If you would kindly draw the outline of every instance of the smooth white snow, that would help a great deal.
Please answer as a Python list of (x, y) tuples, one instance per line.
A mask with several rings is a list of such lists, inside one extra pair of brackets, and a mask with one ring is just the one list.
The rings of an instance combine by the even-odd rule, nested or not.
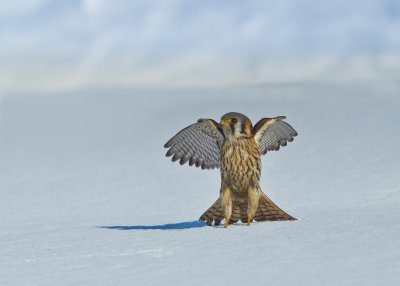
[[(342, 84), (314, 83), (287, 85), (271, 85), (208, 90), (178, 90), (92, 91), (51, 95), (14, 95), (1, 98), (0, 104), (0, 285), (244, 285), (395, 285), (400, 283), (400, 135), (398, 126), (400, 110), (400, 85), (395, 82), (355, 82)], [(218, 118), (227, 111), (240, 111), (256, 121), (262, 117), (284, 115), (300, 135), (285, 148), (263, 157), (262, 188), (279, 206), (299, 219), (293, 222), (254, 223), (250, 226), (235, 225), (228, 228), (208, 227), (196, 220), (215, 201), (219, 191), (219, 171), (205, 171), (171, 162), (165, 156), (164, 143), (182, 128), (202, 117)]]

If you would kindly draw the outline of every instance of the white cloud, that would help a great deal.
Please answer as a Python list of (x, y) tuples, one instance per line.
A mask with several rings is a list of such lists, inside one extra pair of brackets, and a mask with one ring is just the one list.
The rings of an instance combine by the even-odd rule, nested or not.
[(87, 12), (93, 14), (97, 13), (101, 11), (103, 7), (103, 1), (101, 0), (83, 0), (83, 9)]
[(61, 0), (56, 2), (31, 0), (20, 6), (7, 1), (6, 10), (15, 17), (0, 15), (0, 36), (3, 40), (0, 48), (1, 74), (0, 91), (30, 89), (47, 90), (99, 86), (174, 86), (197, 85), (206, 86), (240, 84), (267, 81), (287, 81), (323, 78), (364, 77), (382, 76), (394, 78), (400, 73), (400, 39), (400, 12), (387, 14), (387, 1), (335, 1), (328, 4), (312, 0), (287, 2), (263, 1), (242, 2), (188, 1), (108, 1), (96, 0), (74, 1)]
[(23, 0), (25, 1), (2, 0), (1, 2), (0, 17), (8, 17), (23, 16), (34, 13), (48, 2), (48, 0)]

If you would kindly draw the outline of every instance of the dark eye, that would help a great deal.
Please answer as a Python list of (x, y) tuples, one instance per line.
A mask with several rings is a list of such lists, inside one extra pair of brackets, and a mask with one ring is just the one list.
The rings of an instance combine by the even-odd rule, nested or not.
[(236, 118), (232, 118), (231, 122), (234, 124), (237, 123), (237, 119)]

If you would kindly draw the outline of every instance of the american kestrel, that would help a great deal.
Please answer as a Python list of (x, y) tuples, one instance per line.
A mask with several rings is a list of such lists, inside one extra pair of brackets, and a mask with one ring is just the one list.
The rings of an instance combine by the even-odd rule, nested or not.
[(220, 195), (216, 202), (205, 212), (200, 216), (200, 221), (206, 221), (208, 225), (218, 225), (225, 219), (224, 227), (241, 220), (249, 225), (253, 220), (257, 221), (296, 220), (276, 205), (260, 190), (261, 156), (269, 151), (278, 151), (281, 146), (285, 146), (294, 139), (297, 133), (289, 124), (284, 121), (285, 117), (281, 116), (273, 118), (263, 118), (253, 126), (249, 118), (242, 114), (235, 112), (231, 112), (222, 116), (220, 123), (210, 119), (200, 119), (195, 123), (183, 129), (167, 142), (164, 147), (169, 149), (165, 156), (173, 156), (172, 161), (179, 161), (182, 166), (188, 161), (190, 166), (194, 165), (203, 169), (221, 168), (221, 184)]

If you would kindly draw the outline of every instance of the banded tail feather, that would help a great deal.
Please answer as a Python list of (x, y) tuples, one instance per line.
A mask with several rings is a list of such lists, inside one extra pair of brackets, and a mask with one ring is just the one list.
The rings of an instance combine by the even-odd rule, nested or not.
[(277, 221), (296, 220), (296, 219), (281, 209), (270, 199), (260, 190), (261, 193), (256, 213), (255, 212), (254, 219), (256, 221)]
[[(296, 220), (296, 219), (281, 209), (260, 190), (261, 193), (256, 213), (255, 214), (253, 220), (258, 221), (277, 221)], [(218, 198), (214, 204), (206, 211), (205, 211), (198, 220), (206, 222), (210, 227), (214, 221), (214, 225), (219, 225), (224, 218), (221, 203), (221, 198)], [(229, 223), (232, 224), (238, 222), (239, 220), (243, 223), (247, 223), (247, 210), (243, 208), (241, 209), (237, 206), (232, 207), (232, 214)]]
[(214, 204), (206, 211), (203, 213), (199, 219), (200, 221), (204, 221), (207, 222), (207, 223), (210, 227), (214, 221), (214, 225), (219, 225), (220, 223), (224, 218), (224, 217), (221, 204), (221, 198), (218, 198)]

